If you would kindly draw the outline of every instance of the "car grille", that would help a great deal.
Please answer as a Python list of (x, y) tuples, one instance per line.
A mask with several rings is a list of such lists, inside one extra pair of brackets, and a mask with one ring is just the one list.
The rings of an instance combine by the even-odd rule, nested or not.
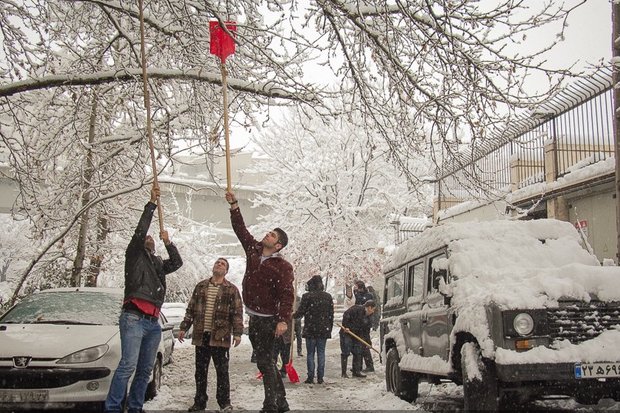
[(107, 368), (81, 369), (49, 368), (34, 368), (30, 367), (25, 369), (17, 368), (0, 368), (0, 389), (30, 389), (57, 388), (67, 386), (80, 381), (101, 379), (110, 375), (111, 371)]
[(620, 327), (620, 308), (617, 302), (612, 305), (608, 303), (592, 302), (591, 303), (582, 305), (573, 304), (554, 309), (550, 309), (547, 313), (547, 320), (551, 339), (554, 341), (559, 340), (569, 340), (572, 344), (577, 344), (595, 337), (599, 335), (603, 332), (612, 329), (616, 326)]

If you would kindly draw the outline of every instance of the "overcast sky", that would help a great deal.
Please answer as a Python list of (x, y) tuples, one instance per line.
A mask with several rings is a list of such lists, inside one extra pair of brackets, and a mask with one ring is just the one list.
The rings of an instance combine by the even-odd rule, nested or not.
[[(602, 59), (607, 60), (611, 59), (611, 34), (612, 26), (610, 0), (586, 0), (585, 4), (582, 5), (570, 15), (564, 41), (559, 43), (552, 51), (548, 52), (547, 57), (549, 67), (558, 68), (568, 68), (571, 64), (576, 63), (575, 69), (580, 70), (585, 68), (594, 63), (598, 63)], [(238, 148), (249, 143), (249, 135), (247, 131), (234, 127), (231, 131), (231, 148)], [(559, 26), (541, 28), (539, 33), (529, 37), (530, 42), (538, 43), (538, 36), (544, 36), (548, 39), (556, 34)], [(325, 79), (325, 71), (316, 69), (306, 74), (306, 80), (319, 82)], [(542, 88), (543, 83), (539, 83), (537, 79), (531, 78), (532, 90)], [(574, 4), (583, 0), (567, 0), (567, 3)]]
[(580, 59), (585, 62), (595, 62), (602, 58), (609, 59), (611, 56), (611, 32), (612, 28), (611, 7), (609, 0), (587, 0), (587, 2), (571, 15), (568, 22), (569, 26), (567, 32), (566, 41), (555, 50), (550, 53), (551, 58), (556, 59), (561, 62), (568, 64), (573, 60)]

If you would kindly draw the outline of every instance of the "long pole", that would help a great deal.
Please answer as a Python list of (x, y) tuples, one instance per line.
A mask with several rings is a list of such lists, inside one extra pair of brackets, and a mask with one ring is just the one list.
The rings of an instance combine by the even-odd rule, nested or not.
[(221, 72), (222, 80), (223, 96), (224, 118), (225, 140), (226, 171), (227, 185), (227, 191), (231, 193), (231, 175), (230, 154), (229, 131), (228, 109), (227, 88), (227, 73), (224, 61), (222, 59), (221, 64)]
[[(155, 187), (159, 187), (157, 175), (157, 170), (155, 158), (153, 138), (152, 134), (151, 117), (150, 98), (148, 84), (145, 47), (145, 34), (143, 8), (143, 0), (139, 0), (139, 14), (140, 26), (141, 48), (141, 60), (143, 81), (144, 97), (144, 102), (146, 110), (146, 127), (150, 151), (153, 176), (153, 184)], [(158, 195), (157, 202), (160, 233), (164, 231), (163, 214), (160, 200)]]
[(616, 194), (616, 216), (617, 246), (616, 261), (620, 266), (620, 88), (620, 68), (616, 62), (620, 54), (620, 3), (615, 1), (611, 2), (612, 12), (612, 52), (613, 72), (613, 91), (614, 105), (613, 127), (615, 146), (615, 172)]

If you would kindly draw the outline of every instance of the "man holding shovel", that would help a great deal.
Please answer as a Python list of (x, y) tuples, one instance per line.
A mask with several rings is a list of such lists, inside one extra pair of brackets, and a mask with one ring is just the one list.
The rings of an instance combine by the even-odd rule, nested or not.
[(354, 337), (364, 337), (366, 331), (370, 329), (371, 323), (371, 317), (376, 309), (376, 305), (374, 301), (370, 300), (361, 305), (354, 305), (343, 313), (342, 327), (339, 333), (341, 350), (341, 376), (347, 379), (347, 364), (349, 355), (353, 353), (352, 370), (352, 376), (362, 378), (367, 377), (361, 373), (362, 363), (362, 343)]
[(275, 337), (279, 337), (287, 331), (287, 321), (291, 320), (294, 301), (293, 268), (280, 254), (280, 250), (287, 245), (288, 237), (282, 229), (276, 228), (268, 232), (261, 241), (257, 241), (247, 230), (235, 195), (229, 189), (225, 196), (230, 208), (232, 228), (240, 241), (246, 253), (246, 269), (242, 283), (243, 299), (247, 312), (250, 316), (249, 337), (256, 354), (256, 364), (262, 375), (265, 395), (261, 412), (280, 413), (290, 410), (287, 400), (282, 378), (273, 359), (274, 343)]

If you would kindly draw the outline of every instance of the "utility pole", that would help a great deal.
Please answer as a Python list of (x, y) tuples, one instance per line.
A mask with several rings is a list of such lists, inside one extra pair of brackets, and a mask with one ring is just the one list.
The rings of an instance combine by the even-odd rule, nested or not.
[(616, 194), (616, 218), (617, 240), (617, 246), (616, 261), (620, 266), (620, 87), (620, 63), (616, 60), (620, 58), (620, 1), (611, 1), (612, 13), (612, 53), (613, 75), (613, 96), (614, 100), (613, 105), (614, 109), (613, 124), (613, 128), (615, 147), (615, 172)]

